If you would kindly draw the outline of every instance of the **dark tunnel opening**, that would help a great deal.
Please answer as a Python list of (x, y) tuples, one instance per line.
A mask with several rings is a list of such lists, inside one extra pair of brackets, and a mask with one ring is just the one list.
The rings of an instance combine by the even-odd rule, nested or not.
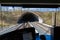
[(17, 23), (19, 24), (21, 23), (32, 22), (39, 21), (38, 18), (38, 16), (30, 12), (27, 12), (22, 15), (21, 14), (21, 18), (20, 16)]

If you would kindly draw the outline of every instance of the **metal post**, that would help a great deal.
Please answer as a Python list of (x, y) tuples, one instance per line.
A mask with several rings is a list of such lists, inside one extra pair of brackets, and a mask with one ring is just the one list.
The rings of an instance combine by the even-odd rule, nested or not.
[[(52, 13), (52, 23), (53, 27), (56, 27), (56, 15), (57, 9), (55, 13)], [(53, 39), (52, 40), (54, 39), (54, 28), (51, 28), (51, 32)]]
[(54, 23), (54, 27), (56, 27), (56, 12), (55, 14)]
[[(1, 15), (0, 19), (2, 19), (2, 15), (1, 4), (0, 5), (0, 9)], [(0, 31), (2, 27), (0, 25)], [(2, 20), (1, 23), (2, 25)]]
[(52, 13), (52, 26), (56, 27), (56, 15), (57, 9), (55, 13)]

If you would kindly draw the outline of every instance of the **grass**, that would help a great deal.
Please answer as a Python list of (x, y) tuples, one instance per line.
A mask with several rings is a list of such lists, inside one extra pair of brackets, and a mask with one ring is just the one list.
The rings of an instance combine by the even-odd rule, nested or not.
[[(2, 21), (0, 22), (0, 26), (8, 26), (13, 24), (17, 24), (18, 17), (19, 18), (22, 14), (24, 12), (19, 11), (15, 11), (11, 12), (10, 12), (5, 11), (1, 13), (0, 11), (0, 17), (1, 17), (0, 21)], [(44, 23), (51, 25), (52, 25), (52, 13), (56, 13), (54, 12), (32, 12), (40, 16), (44, 21)], [(60, 25), (60, 17), (59, 19), (60, 15), (60, 11), (58, 14), (57, 12), (57, 25)], [(5, 22), (4, 23), (3, 25), (1, 22)]]

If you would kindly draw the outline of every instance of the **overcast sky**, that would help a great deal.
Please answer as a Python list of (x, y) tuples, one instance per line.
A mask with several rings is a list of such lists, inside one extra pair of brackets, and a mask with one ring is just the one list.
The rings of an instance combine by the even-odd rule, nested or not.
[(59, 10), (60, 12), (60, 8), (28, 8), (16, 7), (15, 6), (13, 10), (13, 8), (13, 7), (1, 7), (3, 11), (4, 9), (6, 12), (8, 8), (8, 12), (9, 11), (15, 10), (14, 9), (19, 10), (26, 10), (35, 11), (39, 11), (43, 12), (48, 11), (54, 11)]

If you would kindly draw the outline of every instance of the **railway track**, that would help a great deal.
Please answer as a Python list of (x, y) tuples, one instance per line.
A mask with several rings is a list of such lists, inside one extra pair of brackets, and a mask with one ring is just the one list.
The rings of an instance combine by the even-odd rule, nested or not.
[(0, 30), (0, 35), (1, 35), (5, 33), (11, 32), (12, 31), (21, 29), (25, 28), (34, 27), (39, 34), (39, 35), (46, 34), (44, 35), (49, 34), (51, 34), (51, 30), (49, 29), (52, 29), (44, 25), (39, 23), (40, 22), (27, 22), (29, 23), (25, 23), (19, 24), (14, 26), (1, 31)]
[(12, 31), (21, 29), (31, 27), (29, 24), (30, 23), (21, 23), (23, 24), (18, 24), (5, 28), (1, 29), (0, 34), (1, 35), (3, 35), (4, 34)]
[(38, 23), (31, 23), (37, 31), (41, 34), (46, 34), (44, 35), (49, 34), (51, 34), (51, 32), (50, 28), (44, 28), (46, 27)]
[(13, 31), (22, 26), (22, 24), (16, 24), (18, 25), (11, 26), (8, 28), (6, 28), (0, 31), (0, 35), (2, 35), (9, 32)]

